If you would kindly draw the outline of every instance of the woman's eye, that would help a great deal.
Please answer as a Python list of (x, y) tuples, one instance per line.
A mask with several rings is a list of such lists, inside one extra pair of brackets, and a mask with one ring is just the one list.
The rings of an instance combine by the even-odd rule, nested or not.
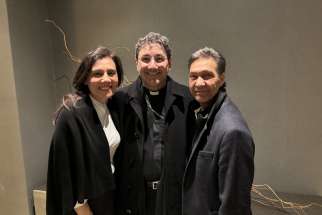
[(104, 74), (103, 73), (98, 71), (94, 71), (92, 74), (93, 77), (100, 77)]
[(116, 71), (114, 70), (109, 70), (108, 72), (107, 70), (107, 75), (110, 76), (114, 76), (116, 73)]

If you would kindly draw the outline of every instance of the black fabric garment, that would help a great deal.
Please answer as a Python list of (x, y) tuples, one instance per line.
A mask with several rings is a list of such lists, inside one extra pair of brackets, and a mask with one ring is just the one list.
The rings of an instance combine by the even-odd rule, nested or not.
[[(116, 166), (117, 198), (116, 203), (119, 214), (151, 215), (146, 211), (146, 199), (148, 198), (144, 176), (144, 141), (152, 128), (147, 126), (146, 117), (146, 104), (144, 96), (144, 92), (141, 79), (139, 77), (134, 83), (120, 90), (120, 93), (127, 95), (129, 104), (128, 117), (127, 138), (126, 142), (118, 151), (115, 162)], [(162, 161), (160, 189), (156, 193), (156, 203), (155, 210), (157, 215), (181, 215), (181, 198), (182, 178), (185, 165), (186, 143), (186, 135), (185, 131), (186, 117), (188, 110), (188, 103), (192, 100), (188, 88), (177, 83), (168, 77), (164, 104), (165, 120), (165, 131), (162, 140), (164, 144), (163, 157)]]
[(148, 95), (147, 96), (151, 105), (154, 110), (160, 114), (161, 114), (164, 106), (164, 103), (166, 94), (166, 90), (167, 88), (165, 87), (157, 92), (151, 92), (147, 89), (144, 87), (143, 86), (144, 90), (144, 95)]
[(183, 180), (183, 190), (182, 194), (183, 210), (183, 214), (187, 215), (204, 214), (233, 215), (251, 215), (250, 193), (254, 175), (254, 154), (255, 146), (249, 129), (239, 110), (223, 91), (218, 91), (218, 97), (212, 106), (207, 121), (196, 138), (190, 154), (188, 158)]
[(145, 207), (146, 205), (145, 213), (151, 215), (155, 215), (156, 213), (156, 199), (157, 191), (150, 188), (146, 188), (145, 192), (146, 194), (146, 202)]
[[(62, 108), (57, 119), (54, 132), (51, 143), (49, 155), (47, 181), (47, 190), (46, 207), (47, 215), (65, 215), (74, 214), (74, 207), (77, 201), (82, 203), (84, 199), (94, 199), (100, 197), (105, 193), (115, 189), (115, 184), (113, 175), (111, 169), (109, 147), (106, 137), (94, 107), (89, 96), (84, 96), (84, 98), (80, 99), (75, 106), (69, 110)], [(118, 123), (123, 119), (118, 113), (120, 109), (118, 98), (113, 99), (108, 102), (108, 107), (114, 123), (122, 137), (122, 130)]]
[(88, 200), (88, 203), (93, 215), (113, 215), (115, 214), (114, 203), (114, 191), (107, 191), (102, 195), (98, 197), (91, 199)]
[[(206, 108), (200, 107), (200, 105), (195, 101), (194, 100), (195, 104), (191, 105), (190, 106), (190, 111), (194, 113), (194, 118), (193, 116), (191, 117), (195, 120), (191, 120), (191, 124), (188, 125), (192, 128), (190, 130), (192, 133), (192, 146), (193, 146), (208, 119), (210, 111), (211, 111), (213, 104), (217, 99), (218, 97), (218, 93)], [(193, 147), (189, 148), (192, 149), (192, 148)]]
[[(148, 128), (148, 134), (145, 139), (143, 145), (144, 145), (143, 160), (144, 158), (143, 165), (144, 177), (146, 181), (156, 181), (160, 180), (162, 169), (162, 159), (164, 147), (163, 138), (166, 128), (164, 117), (165, 117), (164, 106), (163, 107), (164, 102), (165, 90), (162, 90), (159, 95), (150, 95), (144, 96), (147, 104), (147, 111), (146, 109), (147, 116), (146, 120)], [(145, 93), (149, 93), (145, 91)]]

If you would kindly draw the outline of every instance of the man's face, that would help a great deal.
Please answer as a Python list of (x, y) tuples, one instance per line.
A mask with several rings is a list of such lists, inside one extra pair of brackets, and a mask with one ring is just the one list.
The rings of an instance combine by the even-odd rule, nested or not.
[(167, 57), (166, 53), (164, 49), (160, 44), (156, 43), (148, 44), (143, 46), (140, 50), (138, 54), (138, 58), (136, 62), (138, 71), (142, 80), (144, 87), (152, 91), (157, 91), (163, 88), (166, 84), (167, 75), (170, 69), (171, 64)]
[(206, 57), (201, 57), (193, 62), (190, 67), (189, 76), (189, 89), (192, 95), (195, 99), (201, 106), (205, 108), (209, 105), (211, 101), (217, 93), (219, 89), (224, 83), (224, 74), (219, 75), (217, 72), (217, 63), (213, 58), (209, 57), (205, 58)]

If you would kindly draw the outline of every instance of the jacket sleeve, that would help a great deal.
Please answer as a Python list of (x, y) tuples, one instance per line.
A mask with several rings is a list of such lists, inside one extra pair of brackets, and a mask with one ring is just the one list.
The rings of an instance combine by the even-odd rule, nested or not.
[(250, 193), (254, 175), (254, 146), (252, 138), (249, 133), (241, 130), (234, 130), (225, 133), (220, 146), (220, 154), (218, 163), (219, 165), (219, 196), (221, 203), (218, 215), (251, 215), (251, 198)]
[(60, 215), (74, 214), (73, 208), (76, 202), (73, 194), (72, 171), (71, 157), (70, 153), (69, 146), (70, 141), (73, 141), (71, 137), (71, 133), (67, 118), (65, 114), (62, 114), (59, 118), (56, 124), (55, 130), (53, 135), (50, 148), (48, 165), (47, 182), (47, 190), (46, 207), (47, 215), (53, 215), (62, 214)]

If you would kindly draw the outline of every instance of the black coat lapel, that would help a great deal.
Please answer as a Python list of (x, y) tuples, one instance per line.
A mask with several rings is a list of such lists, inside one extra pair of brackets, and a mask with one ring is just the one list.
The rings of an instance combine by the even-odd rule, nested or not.
[(120, 114), (123, 113), (122, 111), (116, 102), (115, 99), (110, 99), (107, 104), (108, 109), (110, 113), (114, 124), (117, 130), (120, 134), (122, 137), (121, 133), (123, 133), (123, 131), (121, 127), (120, 120)]
[(91, 148), (94, 149), (96, 154), (98, 154), (100, 158), (104, 161), (108, 160), (109, 162), (110, 157), (109, 148), (109, 144), (98, 116), (96, 111), (89, 96), (85, 96), (83, 100), (80, 100), (79, 104), (80, 108), (79, 110), (80, 114), (86, 123), (83, 123), (89, 127), (88, 129), (89, 133), (92, 129), (93, 133), (92, 134), (94, 138), (99, 139), (96, 141), (92, 141), (94, 142), (90, 144), (94, 144), (96, 145)]
[(209, 131), (211, 128), (215, 117), (220, 108), (226, 97), (226, 92), (222, 91), (218, 91), (218, 96), (210, 111), (209, 116), (209, 117), (203, 128), (197, 138), (194, 144), (190, 155), (188, 161), (186, 169), (188, 169), (188, 167), (190, 163), (191, 160), (199, 150), (197, 149), (201, 147), (201, 144), (204, 144), (204, 141), (200, 141), (209, 133)]
[[(143, 109), (145, 107), (145, 103), (143, 99), (144, 98), (143, 93), (142, 81), (141, 80), (139, 76), (136, 81), (131, 85), (128, 92), (130, 98), (129, 103), (133, 109), (137, 116), (139, 120), (139, 121), (142, 131), (139, 133), (146, 134), (146, 130), (144, 122)], [(144, 151), (143, 141), (145, 137), (141, 135), (138, 135), (142, 138), (139, 142), (138, 145), (139, 150), (140, 158), (143, 159), (143, 149)]]

